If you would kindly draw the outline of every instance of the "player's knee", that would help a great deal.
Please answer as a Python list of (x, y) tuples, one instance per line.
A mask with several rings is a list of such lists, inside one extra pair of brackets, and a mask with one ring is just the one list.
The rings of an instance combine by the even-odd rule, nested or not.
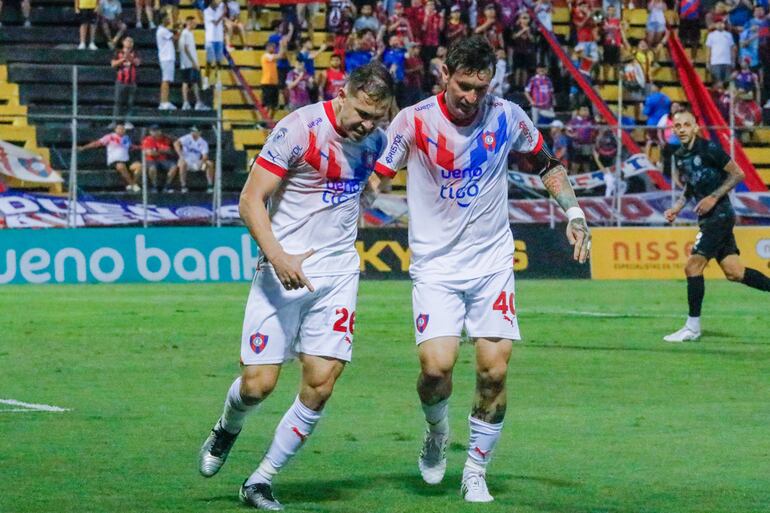
[(688, 261), (685, 267), (685, 273), (687, 277), (694, 277), (703, 274), (703, 267), (699, 261)]
[(727, 268), (729, 269), (724, 269), (724, 273), (726, 278), (730, 281), (734, 282), (738, 282), (742, 281), (744, 277), (744, 273), (743, 269), (739, 269)]
[(451, 381), (452, 373), (452, 369), (441, 365), (432, 365), (428, 364), (422, 366), (421, 381), (423, 385), (430, 386), (437, 386)]
[(505, 385), (507, 374), (507, 365), (503, 364), (499, 364), (477, 370), (477, 381), (479, 388), (492, 391), (500, 391)]
[(272, 392), (276, 384), (276, 380), (272, 376), (262, 375), (248, 375), (242, 377), (240, 390), (242, 398), (247, 404), (254, 404), (263, 400)]

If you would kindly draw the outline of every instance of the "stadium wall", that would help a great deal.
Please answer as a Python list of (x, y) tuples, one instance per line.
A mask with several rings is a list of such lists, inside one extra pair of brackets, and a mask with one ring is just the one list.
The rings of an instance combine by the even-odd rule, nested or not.
[[(245, 228), (170, 227), (166, 228), (105, 228), (45, 230), (0, 230), (0, 284), (54, 283), (208, 282), (250, 281), (257, 260), (258, 250)], [(516, 240), (515, 268), (520, 278), (590, 278), (589, 267), (572, 262), (570, 246), (566, 242), (563, 226), (555, 230), (536, 225), (518, 225), (513, 228)], [(361, 229), (356, 247), (361, 257), (362, 277), (376, 279), (408, 279), (409, 255), (407, 229)]]

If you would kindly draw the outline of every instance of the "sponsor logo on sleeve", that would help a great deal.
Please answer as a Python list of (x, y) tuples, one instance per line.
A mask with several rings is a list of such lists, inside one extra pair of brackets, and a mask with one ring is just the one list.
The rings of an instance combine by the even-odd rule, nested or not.
[(394, 138), (391, 144), (385, 159), (388, 164), (392, 164), (393, 160), (395, 156), (399, 146), (403, 140), (403, 135), (397, 134)]

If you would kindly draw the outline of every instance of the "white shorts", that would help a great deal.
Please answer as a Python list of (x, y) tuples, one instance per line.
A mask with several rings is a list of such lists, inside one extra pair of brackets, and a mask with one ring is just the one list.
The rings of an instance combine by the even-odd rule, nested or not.
[(245, 312), (242, 335), (241, 352), (241, 363), (245, 365), (278, 364), (294, 358), (300, 353), (334, 358), (348, 362), (351, 358), (355, 319), (355, 311), (359, 277), (359, 273), (331, 276), (313, 276), (309, 278), (315, 289), (312, 293), (305, 288), (297, 290), (285, 290), (273, 270), (268, 268), (257, 271), (253, 280)]
[(168, 60), (159, 62), (162, 74), (162, 81), (167, 82), (174, 83), (175, 64), (175, 60)]
[(193, 160), (189, 160), (185, 158), (184, 160), (187, 167), (186, 166), (187, 171), (197, 172), (203, 170), (203, 162), (201, 159)]
[(464, 326), (468, 336), (472, 338), (486, 337), (521, 340), (515, 309), (515, 285), (513, 269), (507, 269), (497, 273), (477, 278), (465, 280), (450, 280), (439, 282), (414, 282), (412, 293), (416, 341), (417, 345), (432, 338), (447, 336), (460, 337)]

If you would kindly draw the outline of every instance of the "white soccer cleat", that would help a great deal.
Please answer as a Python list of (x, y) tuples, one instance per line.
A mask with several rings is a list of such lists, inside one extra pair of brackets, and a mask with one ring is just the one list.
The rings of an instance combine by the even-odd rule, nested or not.
[(434, 485), (440, 483), (443, 479), (446, 469), (446, 448), (448, 441), (448, 434), (440, 433), (433, 433), (428, 430), (425, 435), (422, 449), (418, 461), (418, 466), (424, 481), (428, 484)]
[(693, 330), (687, 326), (686, 326), (671, 334), (664, 337), (663, 340), (667, 342), (673, 342), (675, 343), (689, 341), (696, 341), (701, 337), (701, 332)]
[(464, 473), (461, 488), (461, 493), (463, 494), (464, 500), (468, 502), (481, 503), (491, 502), (495, 499), (489, 493), (485, 479), (485, 474), (473, 472), (471, 473)]

